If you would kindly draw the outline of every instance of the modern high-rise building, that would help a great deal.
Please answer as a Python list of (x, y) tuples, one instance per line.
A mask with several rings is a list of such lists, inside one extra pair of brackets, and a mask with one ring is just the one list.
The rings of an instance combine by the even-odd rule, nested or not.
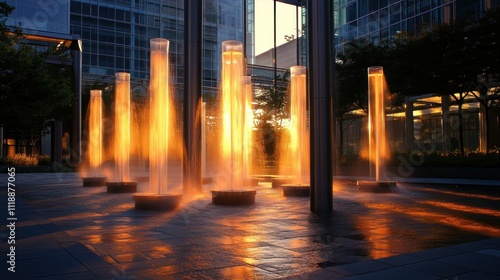
[[(149, 40), (158, 37), (170, 40), (170, 60), (173, 78), (178, 92), (182, 92), (184, 62), (184, 1), (170, 0), (24, 0), (7, 0), (8, 4), (16, 8), (9, 18), (8, 24), (13, 25), (21, 24), (27, 34), (44, 32), (64, 34), (76, 34), (81, 36), (83, 53), (82, 66), (84, 83), (92, 83), (96, 81), (111, 82), (116, 72), (130, 72), (133, 85), (146, 85), (149, 78)], [(217, 81), (219, 76), (221, 44), (225, 40), (244, 40), (244, 12), (252, 9), (254, 1), (204, 0), (203, 33), (203, 85), (205, 90), (212, 91), (218, 86)], [(247, 28), (252, 28), (252, 21)], [(251, 34), (247, 38), (251, 39)]]
[(31, 34), (39, 32), (43, 32), (68, 35), (70, 32), (70, 18), (69, 16), (70, 0), (7, 0), (6, 2), (11, 6), (15, 7), (14, 11), (10, 14), (6, 24), (12, 26), (19, 26), (20, 23), (26, 33)]
[[(172, 0), (151, 0), (137, 1), (115, 0), (99, 0), (95, 1), (81, 0), (70, 0), (70, 33), (81, 34), (83, 41), (83, 72), (88, 80), (94, 80), (105, 79), (120, 71), (130, 72), (133, 81), (137, 82), (149, 80), (149, 40), (158, 37), (165, 38), (170, 41), (170, 61), (172, 69), (172, 75), (178, 92), (182, 92), (184, 62), (184, 2)], [(206, 0), (204, 4), (203, 85), (208, 88), (216, 88), (219, 67), (220, 47), (223, 40), (243, 40), (243, 1)]]
[[(426, 31), (435, 26), (460, 22), (475, 22), (485, 15), (486, 11), (500, 6), (500, 1), (496, 0), (334, 0), (335, 52), (343, 52), (348, 42), (357, 39), (362, 39), (378, 44), (388, 41), (400, 33), (408, 33), (412, 34)], [(498, 134), (487, 133), (486, 126), (485, 107), (472, 95), (467, 96), (463, 102), (467, 104), (460, 117), (457, 102), (449, 95), (444, 96), (423, 91), (421, 96), (415, 96), (406, 99), (405, 112), (397, 111), (387, 115), (386, 122), (389, 132), (388, 143), (394, 151), (410, 151), (414, 150), (440, 152), (449, 152), (457, 150), (460, 138), (466, 148), (470, 150), (478, 150), (483, 152), (489, 147), (497, 146), (500, 141)], [(367, 139), (362, 137), (367, 133), (362, 128), (366, 126), (367, 119), (353, 114), (353, 118), (348, 120), (343, 136), (343, 154), (358, 154), (366, 144)], [(500, 114), (499, 100), (493, 100), (489, 110), (490, 131), (498, 131), (498, 121)], [(459, 118), (464, 119), (463, 126), (463, 138), (460, 137), (459, 124)], [(496, 88), (494, 85), (489, 92), (494, 93)], [(461, 93), (449, 93), (459, 95)]]
[(500, 0), (334, 0), (335, 47), (337, 52), (342, 52), (346, 43), (354, 39), (366, 39), (376, 44), (388, 40), (401, 32), (413, 33), (440, 24), (448, 24), (460, 20), (475, 21), (482, 17), (487, 10), (500, 5)]

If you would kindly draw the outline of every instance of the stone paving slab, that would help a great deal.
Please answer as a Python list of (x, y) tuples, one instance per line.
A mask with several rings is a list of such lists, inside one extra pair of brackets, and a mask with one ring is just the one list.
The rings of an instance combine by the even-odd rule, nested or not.
[[(402, 277), (412, 279), (443, 279), (457, 275), (462, 279), (477, 277), (499, 277), (496, 264), (500, 239), (490, 239), (500, 236), (500, 190), (479, 188), (445, 187), (441, 185), (421, 185), (401, 184), (395, 194), (373, 194), (359, 193), (352, 182), (336, 180), (334, 188), (334, 210), (331, 219), (321, 220), (309, 212), (309, 198), (284, 198), (279, 189), (272, 189), (269, 184), (261, 183), (257, 188), (256, 205), (241, 207), (218, 206), (211, 204), (210, 189), (213, 185), (205, 185), (201, 196), (191, 200), (184, 200), (180, 208), (169, 212), (135, 211), (131, 194), (107, 194), (104, 188), (84, 188), (77, 174), (72, 173), (16, 174), (16, 203), (16, 275), (7, 271), (6, 259), (8, 231), (2, 226), (0, 247), (2, 268), (0, 279), (167, 279), (273, 279), (287, 277), (294, 279), (396, 279), (384, 277)], [(6, 205), (5, 174), (0, 174), (0, 205)], [(6, 211), (0, 211), (0, 220), (6, 221)], [(139, 191), (147, 187), (144, 182), (139, 184)], [(477, 262), (465, 262), (470, 257), (476, 258)]]

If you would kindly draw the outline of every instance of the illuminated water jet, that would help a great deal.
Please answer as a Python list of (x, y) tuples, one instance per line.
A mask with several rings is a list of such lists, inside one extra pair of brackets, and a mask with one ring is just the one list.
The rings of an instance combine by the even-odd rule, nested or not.
[(360, 191), (371, 192), (391, 192), (397, 183), (391, 181), (386, 181), (382, 180), (386, 170), (386, 159), (388, 154), (386, 140), (385, 117), (385, 110), (386, 86), (383, 67), (375, 66), (368, 68), (368, 123), (369, 147), (370, 177), (375, 180), (367, 181), (358, 181), (357, 184)]
[(137, 182), (129, 180), (130, 170), (129, 164), (130, 150), (130, 73), (119, 72), (115, 74), (115, 116), (114, 121), (115, 125), (114, 130), (114, 156), (115, 166), (114, 181), (106, 182), (107, 191), (111, 193), (136, 192), (137, 188)]
[(221, 89), (222, 125), (222, 140), (221, 142), (222, 158), (227, 174), (227, 179), (222, 182), (217, 182), (222, 186), (222, 190), (212, 190), (212, 201), (214, 204), (229, 205), (238, 205), (253, 204), (255, 201), (256, 190), (243, 189), (247, 186), (250, 172), (251, 160), (250, 162), (252, 128), (251, 97), (251, 79), (243, 77), (245, 68), (243, 57), (243, 46), (241, 42), (237, 41), (224, 41), (222, 44)]
[(150, 40), (150, 50), (151, 54), (150, 63), (149, 109), (149, 188), (148, 193), (144, 193), (134, 194), (135, 208), (143, 210), (168, 210), (177, 208), (182, 198), (182, 194), (167, 194), (168, 188), (168, 157), (170, 133), (173, 133), (170, 122), (173, 118), (172, 101), (169, 85), (169, 62), (168, 55), (169, 43), (168, 39), (156, 38)]
[(284, 196), (310, 196), (309, 156), (309, 130), (307, 125), (306, 74), (306, 67), (302, 66), (292, 66), (290, 69), (291, 76), (290, 91), (290, 116), (291, 124), (289, 128), (290, 136), (290, 160), (291, 166), (289, 175), (294, 179), (287, 179), (291, 183), (281, 185)]
[(82, 179), (84, 187), (95, 186), (105, 186), (106, 178), (102, 176), (101, 172), (102, 158), (102, 121), (103, 117), (102, 108), (102, 94), (101, 90), (90, 90), (89, 114), (88, 121), (89, 121), (88, 130), (88, 142), (87, 157), (89, 166), (88, 173), (89, 177), (83, 177)]
[(206, 129), (206, 102), (202, 102), (201, 111), (201, 156), (202, 168), (202, 184), (205, 184), (212, 183), (212, 177), (209, 177), (207, 173), (207, 167), (206, 148), (207, 144)]

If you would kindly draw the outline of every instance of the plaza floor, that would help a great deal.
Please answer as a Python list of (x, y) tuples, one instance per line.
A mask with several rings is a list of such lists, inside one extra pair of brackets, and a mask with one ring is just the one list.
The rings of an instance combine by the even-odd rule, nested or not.
[[(0, 174), (2, 209), (0, 219), (5, 222), (0, 231), (1, 272), (0, 279), (278, 279), (500, 279), (500, 188), (493, 186), (499, 182), (482, 182), (474, 185), (474, 180), (463, 186), (456, 182), (431, 180), (415, 184), (409, 181), (399, 184), (397, 192), (386, 194), (359, 193), (354, 182), (341, 178), (335, 179), (332, 218), (322, 221), (309, 212), (309, 198), (287, 198), (282, 196), (280, 189), (273, 189), (269, 183), (259, 183), (255, 205), (240, 207), (218, 206), (211, 204), (210, 185), (204, 185), (202, 196), (189, 201), (185, 200), (177, 210), (167, 212), (135, 211), (132, 194), (108, 194), (105, 187), (82, 187), (82, 181), (76, 173), (53, 173), (33, 174), (17, 173), (16, 177), (15, 242), (15, 273), (8, 271), (7, 255), (11, 248), (6, 241), (12, 233), (7, 227), (7, 174)], [(139, 190), (146, 189), (146, 183), (140, 183)]]

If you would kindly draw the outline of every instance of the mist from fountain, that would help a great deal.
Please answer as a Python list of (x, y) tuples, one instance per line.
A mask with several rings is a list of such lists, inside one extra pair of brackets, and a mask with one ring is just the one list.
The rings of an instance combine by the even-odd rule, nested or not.
[(290, 175), (296, 177), (293, 182), (295, 183), (308, 185), (310, 180), (309, 171), (309, 164), (310, 160), (309, 151), (309, 128), (307, 124), (308, 119), (307, 104), (306, 71), (306, 67), (302, 66), (292, 66), (290, 69), (291, 74), (290, 93), (290, 113), (291, 123), (289, 131), (290, 131), (290, 137), (291, 171)]
[(115, 124), (114, 139), (115, 169), (115, 180), (121, 182), (125, 182), (129, 180), (130, 168), (130, 164), (129, 160), (130, 154), (130, 74), (125, 72), (119, 72), (115, 74), (115, 115), (114, 122)]
[(221, 190), (212, 190), (212, 201), (214, 204), (231, 205), (246, 205), (255, 203), (256, 190), (243, 189), (249, 185), (249, 176), (251, 169), (251, 161), (253, 116), (251, 103), (252, 99), (251, 81), (250, 77), (244, 77), (245, 65), (243, 59), (243, 46), (242, 42), (236, 41), (223, 41), (222, 46), (221, 87), (220, 112), (222, 127), (220, 146), (222, 160), (218, 175), (223, 175), (215, 177), (215, 183)]
[(148, 192), (134, 194), (135, 208), (142, 210), (171, 210), (177, 208), (181, 201), (183, 195), (178, 193), (176, 194), (169, 193), (169, 161), (173, 156), (179, 158), (178, 152), (183, 149), (174, 147), (176, 143), (182, 143), (178, 137), (180, 133), (176, 133), (176, 122), (173, 98), (173, 91), (170, 87), (169, 40), (162, 38), (155, 38), (150, 40), (150, 74), (149, 97), (149, 181)]
[(89, 176), (95, 178), (101, 176), (102, 154), (103, 153), (102, 146), (103, 119), (102, 98), (102, 90), (90, 90), (89, 116), (88, 118), (89, 122), (88, 147), (87, 154), (89, 166)]
[(290, 68), (291, 80), (289, 89), (290, 101), (290, 124), (288, 128), (288, 138), (284, 138), (280, 147), (289, 147), (283, 155), (286, 166), (280, 169), (284, 170), (282, 179), (277, 178), (274, 185), (282, 187), (284, 196), (310, 196), (310, 172), (309, 167), (310, 161), (309, 134), (307, 104), (306, 67), (302, 66), (293, 66)]
[(249, 174), (248, 169), (250, 165), (247, 146), (249, 141), (244, 138), (248, 137), (245, 127), (247, 123), (247, 98), (245, 94), (243, 80), (244, 67), (242, 42), (236, 41), (226, 41), (222, 43), (222, 56), (221, 79), (222, 87), (221, 91), (222, 109), (222, 139), (221, 144), (223, 161), (228, 168), (229, 178), (223, 188), (228, 189), (239, 189), (243, 188), (245, 176)]
[(168, 57), (169, 41), (165, 39), (155, 38), (150, 41), (151, 50), (149, 98), (149, 118), (150, 122), (149, 141), (149, 168), (150, 175), (149, 192), (158, 194), (166, 192), (168, 187), (167, 175), (168, 173), (168, 164), (169, 134), (170, 130), (169, 121), (169, 117), (171, 106), (169, 87), (169, 62)]
[(385, 108), (386, 88), (385, 79), (382, 67), (368, 67), (368, 123), (369, 145), (370, 175), (376, 181), (380, 181), (383, 174), (385, 174), (386, 166), (387, 149), (386, 142), (385, 115)]
[(385, 177), (386, 171), (386, 162), (388, 155), (388, 149), (386, 141), (385, 114), (385, 102), (388, 95), (387, 87), (383, 71), (383, 67), (378, 66), (368, 67), (368, 143), (368, 151), (370, 167), (370, 181), (358, 181), (357, 184), (360, 191), (369, 192), (391, 192), (395, 190), (396, 185), (396, 181), (387, 181)]

